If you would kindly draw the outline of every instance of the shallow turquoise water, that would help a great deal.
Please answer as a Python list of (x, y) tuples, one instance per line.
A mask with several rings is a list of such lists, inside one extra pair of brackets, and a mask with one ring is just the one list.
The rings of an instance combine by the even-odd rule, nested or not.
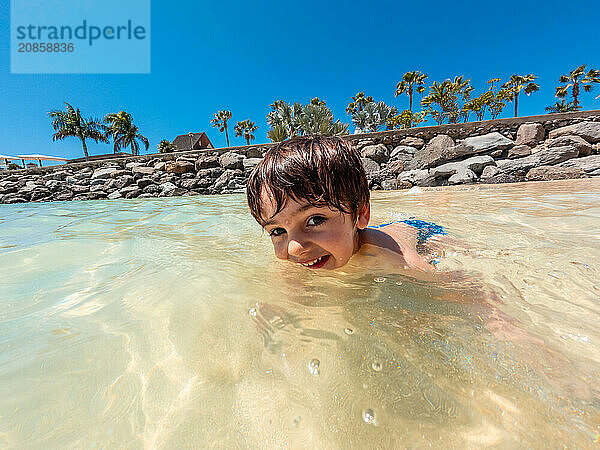
[(537, 447), (546, 445), (590, 447), (599, 441), (600, 309), (600, 181), (592, 179), (561, 182), (376, 193), (373, 200), (373, 223), (415, 216), (444, 225), (460, 243), (445, 252), (436, 281), (424, 283), (391, 271), (367, 272), (351, 266), (341, 272), (317, 273), (274, 260), (270, 242), (248, 214), (243, 196), (202, 197), (15, 205), (0, 206), (0, 446), (34, 448), (92, 447), (171, 448), (212, 446), (219, 448), (310, 447), (341, 448), (429, 446), (462, 448), (466, 446)]

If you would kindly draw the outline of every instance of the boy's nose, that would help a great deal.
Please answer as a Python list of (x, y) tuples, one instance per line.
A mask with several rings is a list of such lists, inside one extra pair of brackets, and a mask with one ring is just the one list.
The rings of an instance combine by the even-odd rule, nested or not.
[(288, 242), (288, 254), (295, 257), (301, 256), (302, 254), (306, 252), (307, 247), (305, 242), (298, 239), (290, 239)]

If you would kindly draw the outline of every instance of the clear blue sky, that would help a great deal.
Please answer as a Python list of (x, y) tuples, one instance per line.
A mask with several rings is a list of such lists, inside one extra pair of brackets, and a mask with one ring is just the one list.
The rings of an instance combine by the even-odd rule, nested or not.
[[(394, 98), (395, 85), (406, 70), (421, 70), (429, 75), (429, 82), (459, 75), (470, 78), (477, 93), (486, 88), (485, 82), (492, 77), (505, 78), (514, 73), (539, 75), (540, 91), (520, 100), (519, 115), (543, 114), (545, 107), (555, 102), (554, 91), (558, 76), (581, 64), (600, 69), (600, 49), (597, 31), (600, 27), (599, 0), (569, 3), (547, 0), (492, 2), (473, 1), (455, 2), (343, 1), (266, 2), (262, 7), (248, 2), (152, 1), (152, 52), (151, 75), (10, 75), (9, 46), (10, 15), (7, 2), (3, 0), (0, 9), (0, 154), (39, 153), (69, 157), (83, 156), (80, 143), (74, 138), (52, 143), (52, 129), (46, 113), (67, 101), (81, 109), (83, 114), (101, 118), (107, 113), (125, 110), (132, 114), (142, 133), (150, 139), (150, 151), (155, 151), (158, 141), (191, 131), (206, 131), (216, 147), (225, 146), (225, 136), (209, 124), (214, 112), (222, 108), (233, 111), (233, 122), (249, 118), (257, 123), (256, 143), (268, 142), (266, 116), (274, 99), (307, 102), (315, 95), (326, 101), (338, 119), (350, 124), (344, 108), (358, 90), (403, 110), (408, 105), (407, 97)], [(600, 109), (599, 85), (592, 94), (584, 93), (581, 98), (584, 109)], [(89, 143), (90, 154), (112, 152), (112, 145)], [(231, 145), (245, 143), (230, 134)], [(501, 117), (512, 116), (510, 104)]]

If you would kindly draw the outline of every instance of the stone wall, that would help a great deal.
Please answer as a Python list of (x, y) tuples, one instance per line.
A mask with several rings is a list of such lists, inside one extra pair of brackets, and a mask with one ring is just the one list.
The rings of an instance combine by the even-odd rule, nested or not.
[[(600, 175), (600, 111), (580, 112), (427, 127), (346, 136), (361, 152), (371, 189), (400, 189), (415, 186), (433, 186), (472, 183), (496, 183), (586, 177)], [(272, 144), (260, 145), (143, 156), (13, 171), (0, 171), (0, 203), (158, 197), (184, 195), (242, 193), (249, 173)]]

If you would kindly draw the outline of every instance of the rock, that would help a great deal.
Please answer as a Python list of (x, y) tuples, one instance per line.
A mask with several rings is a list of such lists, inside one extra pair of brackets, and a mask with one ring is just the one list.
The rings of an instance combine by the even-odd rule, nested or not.
[(238, 169), (242, 169), (242, 171), (244, 167), (243, 162), (244, 157), (243, 156), (233, 152), (226, 152), (219, 157), (219, 164), (225, 169), (229, 169), (233, 170)]
[(507, 138), (498, 132), (494, 132), (483, 135), (465, 138), (460, 144), (453, 148), (448, 153), (447, 158), (452, 159), (468, 155), (480, 153), (484, 152), (501, 151), (511, 148), (514, 144), (512, 140)]
[(411, 183), (411, 185), (421, 185), (421, 183), (427, 182), (430, 178), (429, 174), (429, 170), (425, 169), (416, 169), (414, 170), (404, 171), (398, 175), (397, 180), (401, 183), (406, 181)]
[[(185, 161), (170, 161), (166, 163), (165, 169), (167, 173), (182, 174), (191, 172), (195, 172), (195, 164), (191, 162)], [(152, 168), (153, 172), (156, 169)]]
[(67, 184), (75, 184), (77, 180), (78, 179), (74, 176), (67, 176), (65, 180)]
[(69, 175), (72, 175), (68, 172), (64, 171), (58, 171), (49, 175), (49, 179), (59, 180), (62, 181), (66, 179)]
[(140, 165), (136, 166), (133, 166), (131, 170), (132, 174), (137, 175), (150, 175), (154, 173), (155, 169), (152, 167), (148, 167)]
[(575, 135), (581, 137), (591, 144), (600, 142), (600, 122), (593, 122), (585, 121), (579, 123), (566, 126), (550, 131), (548, 138), (553, 139), (563, 136)]
[(448, 182), (450, 185), (471, 183), (477, 180), (477, 176), (471, 169), (467, 169), (464, 171), (458, 172), (453, 175), (449, 177)]
[(125, 168), (130, 169), (136, 168), (137, 167), (141, 167), (145, 165), (143, 163), (135, 162), (130, 162), (125, 165)]
[(404, 170), (404, 162), (400, 160), (396, 160), (398, 161), (393, 161), (388, 164), (387, 169), (390, 172), (396, 175), (400, 173)]
[[(103, 185), (107, 183), (107, 180), (105, 179), (95, 179), (97, 180), (93, 180), (89, 183), (90, 187), (95, 186), (105, 186)], [(51, 186), (46, 186), (49, 187)]]
[[(400, 146), (395, 147), (390, 154), (390, 159), (395, 159), (397, 158), (405, 160), (409, 160), (412, 159), (417, 150), (415, 147), (403, 145), (398, 145)], [(408, 159), (404, 158), (401, 156), (408, 157)]]
[(485, 155), (481, 155), (465, 159), (467, 160), (448, 163), (435, 167), (430, 170), (430, 174), (434, 177), (447, 177), (456, 174), (461, 175), (457, 178), (468, 176), (464, 174), (468, 171), (471, 171), (477, 174), (480, 174), (486, 166), (495, 165), (495, 162), (491, 156)]
[(592, 145), (592, 153), (597, 154), (599, 154), (600, 152), (600, 143), (597, 143)]
[(540, 142), (544, 140), (545, 134), (545, 130), (542, 124), (538, 123), (527, 123), (520, 125), (518, 130), (515, 145), (525, 145), (530, 147), (534, 147)]
[(497, 166), (493, 165), (489, 165), (484, 168), (480, 177), (482, 179), (481, 180), (492, 177), (499, 173), (499, 170)]
[(110, 174), (110, 177), (114, 179), (120, 177), (124, 175), (129, 175), (130, 172), (125, 170), (116, 170)]
[(158, 161), (160, 162), (155, 163), (153, 167), (154, 167), (155, 170), (161, 171), (165, 170), (166, 164), (166, 162), (162, 161)]
[(115, 191), (107, 195), (108, 199), (117, 199), (122, 197), (122, 195), (119, 191)]
[(51, 191), (47, 189), (42, 188), (38, 188), (37, 190), (33, 192), (31, 196), (30, 201), (48, 200), (50, 199), (46, 198), (51, 196)]
[(381, 185), (382, 189), (387, 190), (394, 190), (398, 189), (398, 181), (395, 179), (387, 179), (383, 181), (382, 181)]
[(214, 184), (214, 188), (217, 189), (222, 189), (222, 188), (227, 186), (232, 179), (234, 178), (235, 174), (236, 173), (232, 170), (228, 169), (223, 172), (215, 182)]
[(262, 158), (263, 154), (261, 149), (256, 147), (251, 147), (246, 150), (246, 154), (247, 158)]
[(152, 180), (149, 178), (140, 178), (140, 179), (136, 181), (137, 187), (141, 189), (143, 189), (147, 186), (151, 185), (152, 184)]
[(517, 145), (512, 148), (509, 150), (507, 158), (510, 159), (514, 159), (523, 157), (528, 156), (532, 154), (532, 150), (530, 146), (522, 144), (523, 145)]
[(104, 168), (96, 169), (93, 173), (91, 177), (92, 180), (99, 179), (106, 179), (110, 178), (111, 174), (116, 171), (117, 171), (117, 169), (113, 167), (107, 167), (109, 168)]
[(416, 137), (408, 136), (403, 138), (399, 141), (400, 146), (405, 146), (414, 147), (415, 149), (419, 149), (423, 147), (424, 143), (423, 139)]
[(413, 159), (406, 165), (407, 169), (411, 170), (417, 170), (432, 167), (448, 159), (447, 154), (450, 148), (454, 147), (454, 141), (448, 135), (438, 135), (431, 139), (426, 146), (416, 152)]
[(197, 186), (198, 180), (196, 179), (185, 179), (187, 180), (182, 180), (179, 184), (180, 187), (185, 189), (188, 190), (195, 188)]
[(80, 194), (87, 193), (90, 191), (90, 187), (86, 185), (73, 185), (71, 188), (71, 189), (74, 193), (75, 194)]
[(592, 155), (584, 157), (572, 159), (556, 164), (561, 167), (565, 167), (578, 168), (584, 170), (588, 174), (593, 175), (595, 171), (600, 170), (600, 155)]
[(363, 167), (368, 177), (371, 175), (380, 171), (380, 167), (378, 163), (373, 160), (369, 158), (361, 158), (361, 161), (363, 165)]
[(177, 190), (177, 186), (174, 184), (170, 182), (165, 182), (167, 183), (162, 183), (159, 187), (161, 195), (169, 195), (175, 191)]
[(538, 166), (540, 167), (535, 167), (528, 171), (526, 176), (529, 181), (540, 181), (557, 180), (577, 178), (583, 178), (586, 174), (582, 168), (570, 167), (544, 166)]
[(411, 182), (404, 180), (397, 180), (398, 185), (398, 189), (409, 189), (413, 186)]
[(143, 193), (148, 194), (158, 194), (161, 190), (161, 189), (158, 185), (154, 184), (151, 184), (142, 189)]
[(129, 175), (124, 175), (119, 178), (115, 180), (114, 187), (119, 190), (127, 186), (131, 185), (134, 181), (134, 180), (133, 176)]
[(129, 198), (127, 199), (136, 197), (142, 192), (137, 186), (131, 185), (126, 187), (125, 187), (120, 190), (119, 191), (122, 197)]
[(214, 156), (204, 156), (196, 160), (195, 167), (196, 165), (196, 170), (202, 169), (215, 168), (219, 167), (219, 161), (218, 157), (213, 155)]
[(369, 145), (362, 148), (361, 153), (362, 158), (368, 158), (380, 164), (389, 161), (389, 154), (388, 150), (386, 146), (382, 144), (378, 144), (376, 145)]
[(106, 198), (107, 194), (105, 191), (98, 190), (100, 191), (89, 192), (86, 197), (86, 198), (90, 200), (94, 200), (102, 198)]
[(73, 195), (74, 194), (70, 191), (63, 191), (54, 197), (53, 200), (58, 201), (68, 201), (72, 199)]
[[(46, 187), (52, 191), (55, 192), (61, 189), (65, 186), (65, 183), (57, 180), (50, 180), (45, 183)], [(106, 180), (98, 180), (98, 182), (103, 184)]]
[(482, 183), (489, 184), (514, 183), (524, 181), (525, 181), (525, 177), (520, 177), (514, 174), (499, 173), (495, 175), (488, 178), (482, 179), (481, 180)]
[(104, 184), (100, 184), (90, 185), (90, 187), (89, 191), (92, 192), (105, 191), (105, 184), (108, 184), (106, 183), (102, 183)]
[(517, 171), (527, 171), (534, 167), (544, 165), (554, 165), (578, 156), (578, 150), (571, 146), (565, 146), (563, 147), (544, 149), (525, 157), (512, 160), (498, 160), (496, 163), (502, 173), (511, 173)]
[(579, 157), (584, 157), (590, 155), (592, 151), (592, 145), (585, 140), (579, 136), (573, 135), (574, 136), (567, 135), (561, 136), (554, 139), (550, 139), (546, 140), (545, 144), (546, 148), (560, 147), (569, 145), (575, 147), (579, 152)]
[(262, 159), (263, 158), (250, 157), (243, 159), (243, 169), (245, 173), (250, 173), (254, 168)]
[(27, 199), (23, 197), (15, 196), (15, 194), (8, 194), (3, 197), (2, 202), (6, 204), (24, 203), (28, 201)]

